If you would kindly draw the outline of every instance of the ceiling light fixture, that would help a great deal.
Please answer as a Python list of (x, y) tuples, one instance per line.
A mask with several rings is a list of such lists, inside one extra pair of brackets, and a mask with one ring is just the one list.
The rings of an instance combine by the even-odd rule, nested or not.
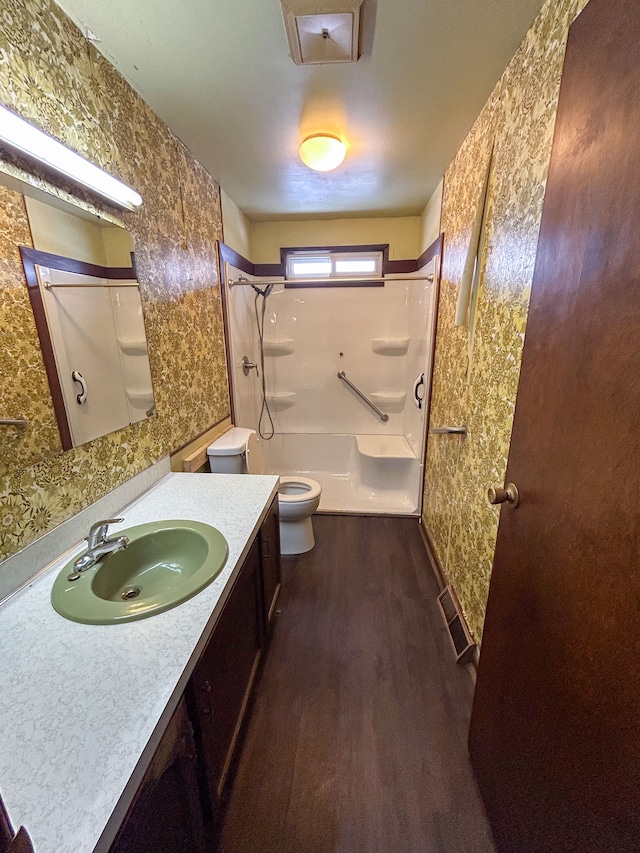
[(142, 198), (137, 192), (42, 131), (34, 127), (18, 115), (0, 104), (0, 144), (4, 144), (22, 154), (35, 159), (46, 168), (62, 175), (74, 182), (84, 186), (118, 206), (132, 210), (142, 204)]
[(338, 167), (344, 160), (346, 153), (346, 144), (338, 137), (324, 132), (307, 137), (301, 144), (299, 150), (300, 156), (304, 164), (315, 171), (329, 171)]

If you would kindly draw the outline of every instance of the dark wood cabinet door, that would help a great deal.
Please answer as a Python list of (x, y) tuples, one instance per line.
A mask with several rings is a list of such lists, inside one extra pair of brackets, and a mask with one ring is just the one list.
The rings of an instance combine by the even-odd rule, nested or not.
[(262, 642), (260, 545), (256, 539), (242, 567), (212, 635), (192, 676), (189, 693), (193, 714), (197, 722), (197, 738), (200, 749), (206, 787), (213, 817), (217, 816), (222, 795), (256, 671)]
[(273, 501), (268, 514), (263, 523), (260, 533), (260, 540), (262, 564), (262, 582), (264, 609), (264, 617), (265, 629), (268, 630), (273, 618), (275, 608), (281, 585), (281, 572), (278, 499), (276, 495)]
[(193, 734), (184, 699), (182, 699), (173, 717), (148, 769), (135, 799), (111, 849), (111, 853), (202, 853), (205, 849), (205, 832), (198, 785), (196, 753)]
[(507, 474), (520, 491), (520, 505), (502, 507), (470, 732), (470, 751), (500, 853), (629, 853), (640, 850), (640, 465), (640, 145), (640, 3), (636, 0), (591, 0), (570, 29), (538, 247)]

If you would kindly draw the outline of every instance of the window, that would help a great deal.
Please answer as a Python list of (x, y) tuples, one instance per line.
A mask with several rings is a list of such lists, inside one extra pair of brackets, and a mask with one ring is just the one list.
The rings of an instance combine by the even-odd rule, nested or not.
[(286, 278), (290, 280), (320, 278), (379, 278), (382, 274), (382, 251), (364, 252), (328, 252), (292, 252), (287, 255), (286, 264)]
[(301, 278), (324, 277), (329, 277), (332, 272), (332, 262), (330, 257), (309, 257), (291, 256), (288, 260), (287, 278)]

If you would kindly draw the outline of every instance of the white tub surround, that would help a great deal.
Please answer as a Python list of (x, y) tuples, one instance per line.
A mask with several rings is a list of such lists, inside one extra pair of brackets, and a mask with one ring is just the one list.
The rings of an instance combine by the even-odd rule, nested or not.
[[(242, 370), (242, 356), (257, 364), (261, 357), (255, 318), (256, 294), (248, 285), (229, 288), (228, 282), (247, 274), (226, 264), (225, 281), (235, 425), (258, 430), (261, 410), (263, 378), (275, 433), (273, 440), (263, 442), (269, 471), (309, 477), (321, 483), (323, 493), (319, 511), (419, 515), (423, 489), (423, 465), (432, 363), (439, 259), (436, 254), (412, 280), (378, 280), (373, 287), (287, 287), (285, 282), (275, 283), (264, 305), (258, 296), (259, 312), (264, 307), (264, 368), (260, 378), (255, 370)], [(407, 449), (400, 457), (394, 448), (389, 454), (361, 452), (358, 437), (385, 437)], [(272, 432), (263, 414), (263, 434)]]
[(188, 519), (208, 523), (220, 529), (229, 544), (229, 558), (219, 577), (197, 595), (177, 607), (147, 619), (120, 625), (92, 626), (71, 622), (58, 615), (50, 604), (51, 586), (65, 562), (84, 548), (81, 543), (0, 607), (0, 727), (5, 736), (0, 754), (0, 789), (13, 826), (25, 825), (38, 853), (88, 853), (108, 850), (215, 623), (229, 591), (277, 491), (277, 476), (170, 474), (123, 511), (125, 522), (109, 529), (115, 534), (125, 527), (160, 519)]

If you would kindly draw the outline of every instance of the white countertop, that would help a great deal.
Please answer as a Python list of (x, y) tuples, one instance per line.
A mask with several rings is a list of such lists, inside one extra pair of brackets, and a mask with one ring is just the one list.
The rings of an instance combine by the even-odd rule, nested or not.
[(189, 519), (212, 524), (225, 535), (230, 555), (222, 572), (207, 588), (177, 607), (146, 619), (120, 625), (93, 626), (70, 622), (55, 612), (49, 600), (53, 581), (64, 564), (86, 546), (83, 542), (63, 556), (27, 588), (0, 606), (0, 791), (14, 828), (24, 824), (38, 853), (85, 853), (108, 850), (163, 732), (177, 704), (224, 601), (226, 584), (239, 568), (277, 490), (277, 476), (170, 474), (123, 511), (124, 523), (111, 527), (110, 531), (160, 519)]

